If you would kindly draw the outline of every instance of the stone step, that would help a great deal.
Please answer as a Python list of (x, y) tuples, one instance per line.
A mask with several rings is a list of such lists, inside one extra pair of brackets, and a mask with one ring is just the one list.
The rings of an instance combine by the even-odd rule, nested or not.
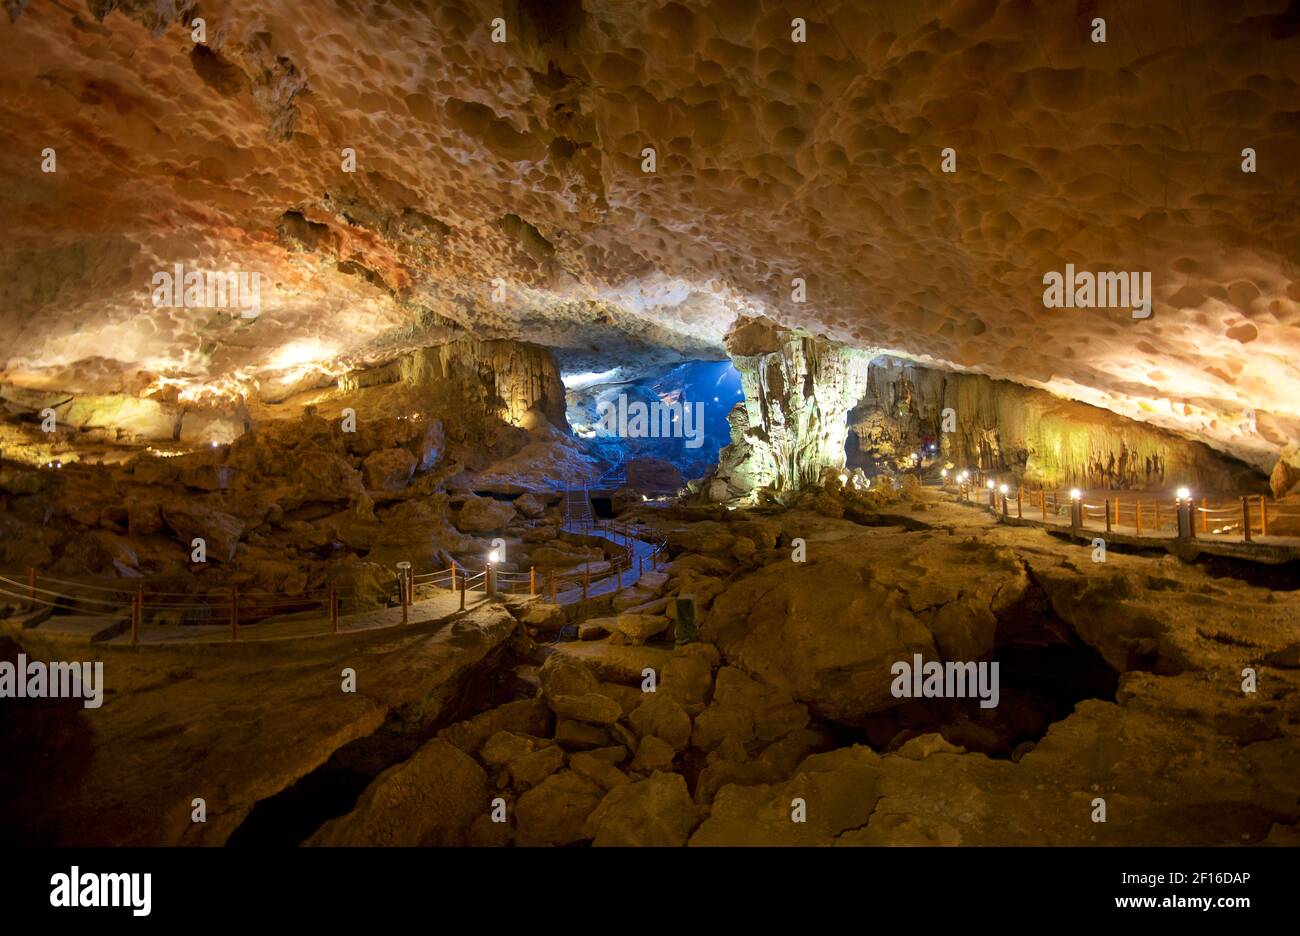
[(40, 636), (50, 636), (72, 639), (88, 643), (96, 643), (109, 640), (123, 633), (130, 625), (129, 617), (113, 617), (93, 615), (54, 615), (35, 627)]

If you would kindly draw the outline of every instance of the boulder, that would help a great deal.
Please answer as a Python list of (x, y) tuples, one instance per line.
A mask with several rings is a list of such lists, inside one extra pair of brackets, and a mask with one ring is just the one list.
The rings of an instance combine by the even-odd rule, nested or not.
[(522, 495), (515, 499), (514, 504), (517, 511), (524, 516), (533, 519), (542, 517), (546, 508), (546, 501), (540, 496), (531, 492)]
[(578, 639), (585, 641), (599, 640), (607, 637), (616, 628), (617, 618), (611, 617), (599, 617), (580, 622), (577, 629)]
[(690, 798), (684, 778), (677, 774), (657, 772), (646, 780), (613, 788), (602, 800), (585, 822), (584, 833), (595, 846), (642, 846), (679, 847), (685, 845), (698, 820), (697, 808)]
[(454, 520), (456, 527), (464, 533), (483, 533), (494, 532), (504, 529), (517, 515), (514, 505), (507, 501), (502, 501), (470, 495), (461, 507)]
[(484, 762), (495, 767), (505, 766), (516, 760), (532, 753), (538, 748), (538, 740), (505, 730), (494, 733), (484, 744), (478, 755)]
[(625, 467), (627, 483), (627, 487), (637, 491), (656, 492), (674, 492), (685, 486), (686, 480), (679, 469), (672, 462), (652, 457), (640, 457), (627, 462)]
[(723, 667), (717, 673), (713, 697), (707, 708), (694, 719), (691, 745), (703, 751), (712, 751), (728, 739), (741, 745), (769, 742), (807, 725), (809, 720), (808, 707), (792, 699), (786, 692), (753, 679), (734, 667)]
[(692, 723), (690, 717), (678, 703), (666, 694), (657, 692), (649, 696), (629, 717), (629, 723), (639, 736), (654, 735), (667, 743), (676, 751), (682, 751), (690, 742), (692, 731)]
[(670, 625), (667, 617), (651, 615), (625, 613), (617, 616), (614, 629), (625, 637), (627, 643), (634, 646), (642, 644), (650, 637), (663, 632)]
[(468, 720), (457, 723), (439, 731), (437, 736), (446, 740), (467, 753), (476, 754), (490, 737), (502, 731), (535, 737), (545, 737), (550, 734), (552, 718), (551, 712), (542, 699), (534, 698), (511, 702), (483, 712)]
[(805, 702), (822, 718), (859, 726), (873, 715), (901, 704), (892, 692), (892, 664), (920, 655), (926, 660), (977, 661), (991, 657), (999, 613), (1018, 602), (1029, 586), (1028, 574), (1013, 553), (982, 541), (961, 542), (946, 534), (919, 533), (898, 542), (886, 556), (850, 543), (824, 543), (816, 551), (816, 559), (805, 563), (775, 562), (737, 580), (715, 599), (701, 626), (701, 637), (717, 645), (730, 663)]
[(645, 773), (661, 770), (671, 771), (676, 754), (672, 746), (654, 735), (647, 735), (640, 741), (630, 767), (634, 771)]
[(672, 651), (650, 647), (616, 646), (600, 640), (559, 644), (555, 649), (553, 655), (582, 665), (601, 680), (629, 685), (639, 686), (645, 678), (644, 671), (650, 669), (659, 674), (672, 656)]
[(569, 751), (580, 751), (610, 746), (610, 736), (600, 728), (590, 724), (570, 719), (561, 719), (556, 724), (555, 742)]
[(510, 763), (508, 768), (511, 779), (516, 788), (525, 789), (536, 785), (565, 765), (565, 751), (557, 745), (551, 744), (518, 758)]
[(598, 783), (571, 770), (565, 769), (553, 774), (521, 796), (515, 807), (516, 830), (515, 841), (519, 846), (561, 846), (576, 843), (586, 838), (584, 827), (587, 819), (605, 797), (605, 791)]
[(550, 697), (548, 703), (557, 716), (595, 724), (614, 724), (622, 715), (622, 710), (618, 703), (608, 697), (593, 692), (581, 695), (561, 695)]
[(363, 475), (366, 489), (391, 492), (401, 491), (409, 484), (417, 465), (416, 457), (404, 448), (390, 448), (377, 451), (367, 457), (363, 464)]
[(549, 700), (559, 696), (584, 695), (599, 689), (599, 682), (589, 669), (565, 655), (557, 652), (550, 655), (539, 670), (538, 677), (543, 695)]
[(627, 775), (617, 768), (609, 759), (597, 756), (591, 753), (575, 753), (570, 759), (570, 766), (575, 772), (596, 782), (606, 791), (631, 782)]
[(164, 508), (162, 515), (164, 522), (186, 549), (187, 560), (193, 538), (201, 538), (205, 541), (208, 561), (232, 562), (245, 526), (242, 520), (222, 511), (198, 502), (186, 502)]
[(385, 770), (366, 789), (351, 812), (325, 823), (305, 844), (316, 845), (454, 846), (466, 844), (470, 825), (487, 811), (489, 795), (485, 772), (472, 758), (446, 741), (435, 738), (424, 745), (408, 760)]

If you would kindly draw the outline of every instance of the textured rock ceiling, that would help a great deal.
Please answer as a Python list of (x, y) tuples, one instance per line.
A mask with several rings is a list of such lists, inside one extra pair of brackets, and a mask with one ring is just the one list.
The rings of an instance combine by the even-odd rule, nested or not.
[[(1198, 436), (1265, 466), (1300, 430), (1300, 198), (1300, 5), (1282, 0), (1104, 2), (898, 0), (894, 3), (608, 3), (585, 0), (423, 3), (142, 0), (3, 1), (14, 22), (0, 24), (4, 244), (0, 249), (0, 381), (68, 389), (256, 392), (378, 361), (467, 327), (482, 337), (515, 337), (568, 349), (572, 367), (593, 349), (633, 356), (716, 353), (735, 315), (760, 313), (863, 346), (1020, 381)], [(191, 269), (260, 271), (262, 315), (252, 322), (209, 310), (153, 308), (150, 277), (178, 262)], [(1092, 270), (1151, 271), (1156, 312), (1144, 321), (1122, 311), (1044, 309), (1042, 275), (1069, 264)], [(196, 49), (186, 22), (204, 16), (208, 42)], [(807, 43), (790, 42), (791, 17), (807, 19)], [(1089, 41), (1094, 16), (1107, 18), (1108, 42)], [(58, 172), (39, 172), (44, 147), (57, 149)], [(1242, 148), (1258, 151), (1258, 173), (1240, 171)], [(806, 278), (808, 302), (792, 303), (789, 281)], [(657, 148), (657, 173), (641, 172), (643, 147)], [(494, 16), (505, 17), (509, 42), (490, 41)], [(940, 172), (942, 148), (956, 149), (957, 173)], [(341, 172), (341, 148), (356, 149), (357, 172)], [(490, 301), (494, 277), (509, 282), (506, 303)]]

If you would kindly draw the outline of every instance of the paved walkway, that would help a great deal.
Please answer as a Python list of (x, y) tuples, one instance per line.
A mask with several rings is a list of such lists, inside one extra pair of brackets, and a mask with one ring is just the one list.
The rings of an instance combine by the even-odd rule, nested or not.
[[(8, 620), (11, 627), (28, 628), (36, 635), (118, 647), (131, 645), (129, 613), (109, 615), (56, 614), (50, 615), (18, 615)], [(238, 628), (238, 643), (290, 640), (331, 635), (328, 619), (316, 610), (268, 618)], [(232, 643), (232, 632), (228, 622), (214, 624), (143, 626), (136, 642), (141, 646), (155, 646)], [(407, 608), (407, 626), (448, 620), (460, 614), (460, 593), (427, 585), (416, 586), (417, 599)], [(643, 561), (645, 570), (651, 571), (655, 545), (632, 537), (632, 568), (592, 583), (586, 599), (604, 596), (635, 585)], [(396, 606), (340, 615), (337, 634), (352, 634), (403, 626), (402, 609)], [(559, 604), (574, 604), (584, 600), (581, 584), (557, 592)], [(623, 535), (596, 528), (584, 531), (586, 535), (603, 537), (621, 546), (626, 541)], [(522, 603), (546, 599), (542, 596), (508, 594), (501, 592), (499, 600)], [(488, 601), (482, 591), (466, 592), (466, 611)]]
[[(1045, 521), (1036, 503), (1031, 510), (1028, 502), (1022, 506), (1023, 516), (1018, 516), (1014, 502), (1009, 504), (1007, 515), (992, 510), (983, 498), (965, 501), (948, 491), (956, 503), (986, 512), (1000, 521), (1011, 525), (1037, 527), (1087, 543), (1099, 536), (1108, 542), (1139, 547), (1162, 548), (1189, 559), (1201, 554), (1225, 556), (1271, 564), (1300, 560), (1300, 538), (1253, 534), (1251, 542), (1244, 542), (1240, 531), (1224, 534), (1201, 531), (1199, 526), (1193, 539), (1179, 539), (1175, 530), (1166, 526), (1156, 530), (1145, 525), (1139, 537), (1134, 523), (1112, 523), (1109, 532), (1104, 520), (1085, 519), (1080, 527), (1072, 528), (1068, 513), (1060, 514), (1049, 511)], [(1174, 509), (1170, 506), (1166, 524), (1174, 515)]]
[[(610, 576), (593, 583), (588, 590), (587, 599), (603, 596), (618, 591), (620, 586), (625, 589), (633, 586), (639, 578), (639, 570), (643, 561), (646, 572), (653, 570), (652, 557), (655, 551), (655, 546), (640, 539), (630, 538), (633, 548), (631, 566), (617, 576)], [(574, 604), (584, 600), (582, 585), (578, 584), (567, 589), (556, 591), (559, 604)], [(628, 539), (621, 535), (596, 528), (584, 532), (589, 535), (602, 537), (621, 546)], [(583, 567), (579, 565), (576, 570), (581, 571)]]

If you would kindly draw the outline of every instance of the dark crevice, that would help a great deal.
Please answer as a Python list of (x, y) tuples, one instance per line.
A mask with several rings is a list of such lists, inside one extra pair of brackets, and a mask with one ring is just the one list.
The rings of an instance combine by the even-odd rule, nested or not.
[(955, 745), (999, 759), (1016, 759), (1040, 740), (1053, 724), (1069, 716), (1079, 702), (1088, 699), (1115, 700), (1120, 674), (1094, 649), (1081, 640), (1066, 621), (1055, 614), (1046, 593), (1032, 581), (1019, 601), (999, 614), (992, 660), (999, 664), (999, 702), (995, 708), (981, 709), (978, 699), (909, 699), (886, 711), (867, 716), (851, 726), (822, 720), (819, 726), (834, 739), (834, 747), (860, 743), (882, 752), (895, 751), (913, 737), (936, 732)]
[[(257, 803), (226, 843), (234, 847), (296, 847), (328, 821), (351, 811), (366, 788), (381, 772), (410, 758), (419, 748), (443, 728), (500, 705), (531, 696), (533, 689), (520, 681), (513, 671), (515, 660), (507, 644), (455, 682), (438, 687), (436, 698), (391, 712), (381, 727), (371, 734), (340, 747), (321, 766), (277, 794)], [(431, 703), (437, 714), (430, 718), (423, 705)]]

